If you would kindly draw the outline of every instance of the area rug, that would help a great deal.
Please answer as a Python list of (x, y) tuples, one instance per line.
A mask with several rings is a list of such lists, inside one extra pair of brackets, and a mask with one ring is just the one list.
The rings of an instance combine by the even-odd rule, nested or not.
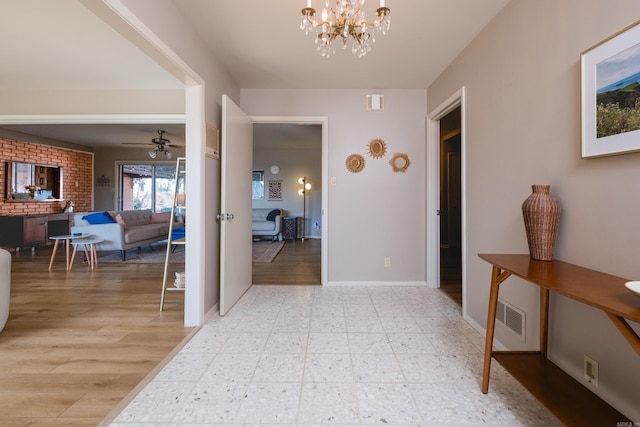
[[(124, 263), (139, 263), (143, 264), (160, 263), (164, 263), (166, 255), (166, 241), (144, 246), (138, 252), (138, 249), (130, 249), (126, 251), (126, 259)], [(98, 252), (98, 264), (103, 263), (123, 263), (121, 256), (121, 251)], [(175, 250), (170, 254), (169, 263), (184, 263), (185, 259), (185, 247), (182, 245), (178, 245)]]
[(285, 245), (284, 241), (269, 242), (265, 241), (263, 242), (253, 242), (252, 247), (252, 262), (259, 263), (269, 263), (273, 261)]

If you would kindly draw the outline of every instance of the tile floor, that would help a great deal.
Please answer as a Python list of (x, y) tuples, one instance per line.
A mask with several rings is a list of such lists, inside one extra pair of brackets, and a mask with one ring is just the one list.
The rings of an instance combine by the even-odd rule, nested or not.
[(462, 319), (459, 306), (437, 289), (406, 287), (253, 286), (225, 317), (213, 317), (113, 421), (112, 427), (139, 426), (436, 426), (478, 425), (511, 426), (562, 425), (551, 414), (497, 363), (493, 363), (489, 395), (480, 392), (483, 338)]

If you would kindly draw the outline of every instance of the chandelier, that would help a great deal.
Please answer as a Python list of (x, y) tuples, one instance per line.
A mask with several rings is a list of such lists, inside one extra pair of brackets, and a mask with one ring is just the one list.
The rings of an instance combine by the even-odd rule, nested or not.
[(316, 21), (316, 11), (311, 6), (311, 0), (307, 0), (306, 6), (302, 11), (302, 21), (300, 27), (306, 34), (316, 33), (317, 37), (315, 41), (317, 48), (323, 57), (328, 57), (335, 52), (335, 46), (331, 43), (337, 38), (341, 38), (343, 43), (343, 50), (347, 47), (349, 36), (352, 40), (352, 52), (360, 58), (367, 54), (371, 49), (371, 44), (375, 42), (375, 32), (381, 32), (384, 36), (390, 27), (390, 9), (385, 6), (385, 0), (380, 0), (380, 6), (377, 10), (377, 17), (374, 22), (366, 20), (364, 12), (361, 7), (365, 4), (365, 0), (333, 0), (336, 7), (329, 7), (330, 0), (325, 0), (325, 6), (322, 11), (321, 21)]

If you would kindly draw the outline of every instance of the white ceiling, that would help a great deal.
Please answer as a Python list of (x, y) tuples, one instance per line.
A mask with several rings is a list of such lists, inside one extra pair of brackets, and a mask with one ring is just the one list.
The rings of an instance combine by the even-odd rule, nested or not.
[[(386, 36), (379, 35), (372, 51), (360, 60), (348, 50), (339, 49), (330, 59), (322, 58), (315, 49), (313, 35), (306, 36), (299, 28), (301, 12), (306, 0), (243, 0), (223, 1), (201, 0), (173, 0), (178, 10), (186, 17), (242, 88), (425, 89), (510, 0), (387, 0), (386, 4), (391, 10), (391, 29)], [(82, 4), (101, 0), (0, 0), (0, 90), (156, 89), (174, 89), (184, 87), (177, 79), (101, 20)], [(30, 125), (11, 125), (12, 129), (91, 146), (149, 141), (159, 126), (144, 127), (108, 125), (95, 128), (90, 125)], [(369, 0), (365, 5), (368, 17), (372, 17), (379, 0)], [(313, 5), (320, 13), (322, 0), (312, 0)]]

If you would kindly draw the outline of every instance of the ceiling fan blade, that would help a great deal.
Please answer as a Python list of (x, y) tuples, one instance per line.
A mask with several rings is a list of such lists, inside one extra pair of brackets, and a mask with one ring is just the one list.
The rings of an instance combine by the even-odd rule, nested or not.
[[(145, 143), (121, 142), (121, 145), (125, 145), (145, 148), (157, 146), (157, 144), (149, 143)], [(185, 147), (183, 145), (173, 144), (163, 144), (166, 149), (173, 148), (181, 148)]]

